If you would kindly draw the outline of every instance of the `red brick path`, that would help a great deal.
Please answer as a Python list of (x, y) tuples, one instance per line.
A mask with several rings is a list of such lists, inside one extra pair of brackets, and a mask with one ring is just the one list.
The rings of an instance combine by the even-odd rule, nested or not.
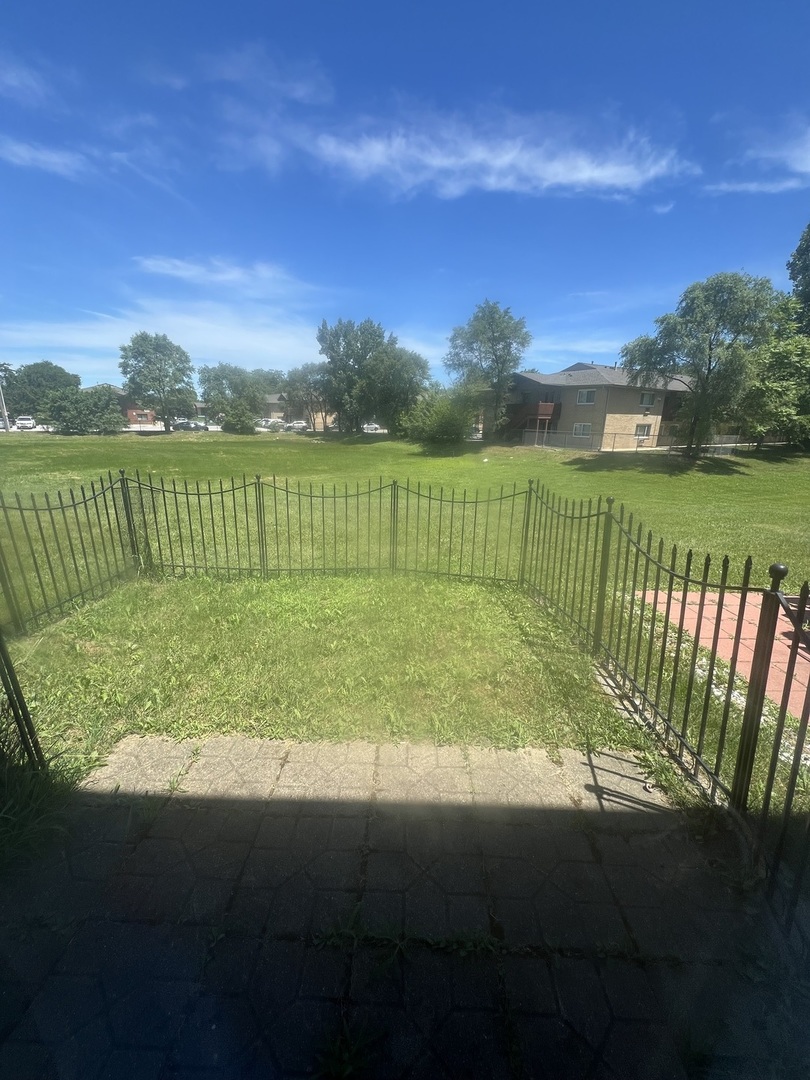
[[(781, 705), (794, 629), (792, 623), (780, 610), (767, 686), (767, 696), (778, 705)], [(738, 658), (737, 670), (746, 680), (750, 678), (761, 605), (761, 593), (751, 592), (745, 606)], [(740, 603), (740, 594), (727, 594), (724, 601), (718, 645), (718, 655), (726, 661), (731, 660)], [(810, 680), (810, 651), (802, 644), (799, 649), (789, 699), (789, 712), (796, 717), (800, 717)], [(706, 594), (699, 644), (711, 648), (717, 612), (717, 594)], [(690, 593), (687, 598), (683, 629), (694, 638), (696, 630), (700, 597), (698, 593)], [(675, 625), (679, 623), (681, 608), (681, 596), (673, 596), (670, 611), (670, 622)], [(664, 611), (666, 603), (666, 597), (659, 594), (658, 609)], [(655, 596), (648, 593), (648, 602), (652, 602)]]

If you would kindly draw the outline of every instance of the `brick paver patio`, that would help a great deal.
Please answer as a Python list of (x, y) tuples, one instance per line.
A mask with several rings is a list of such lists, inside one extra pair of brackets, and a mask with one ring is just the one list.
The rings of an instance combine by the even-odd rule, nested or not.
[(735, 835), (691, 824), (645, 781), (635, 760), (624, 754), (563, 752), (556, 762), (539, 750), (504, 751), (411, 745), (298, 744), (221, 736), (196, 745), (130, 736), (76, 796), (68, 810), (65, 835), (45, 852), (0, 878), (0, 1076), (14, 1080), (210, 1080), (310, 1076), (556, 1078), (752, 1078), (804, 1076), (810, 1043), (807, 986), (796, 976), (756, 884), (747, 879)]

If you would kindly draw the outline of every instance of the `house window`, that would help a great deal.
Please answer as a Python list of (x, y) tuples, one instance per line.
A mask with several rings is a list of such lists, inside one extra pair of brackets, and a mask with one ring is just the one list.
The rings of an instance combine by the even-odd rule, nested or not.
[(591, 429), (592, 425), (589, 423), (575, 423), (573, 426), (573, 436), (576, 437), (588, 438), (591, 434)]
[(595, 404), (596, 389), (586, 389), (584, 390), (578, 390), (577, 395), (577, 405), (584, 405)]
[(637, 424), (635, 428), (635, 438), (646, 438), (650, 436), (651, 432), (651, 424)]
[(653, 406), (655, 399), (655, 395), (651, 392), (642, 392), (640, 396), (640, 406), (647, 408), (651, 408)]

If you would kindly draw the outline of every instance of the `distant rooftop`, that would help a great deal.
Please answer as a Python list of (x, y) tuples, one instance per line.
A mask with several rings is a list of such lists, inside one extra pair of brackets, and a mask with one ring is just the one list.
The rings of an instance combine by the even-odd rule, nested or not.
[(82, 391), (88, 391), (96, 389), (104, 389), (109, 390), (122, 397), (127, 396), (125, 391), (120, 387), (107, 383), (102, 383), (98, 384), (95, 384), (91, 386), (81, 387)]
[(672, 380), (664, 387), (661, 382), (652, 381), (638, 384), (631, 383), (627, 372), (619, 365), (601, 365), (578, 362), (556, 373), (517, 372), (523, 378), (545, 386), (561, 387), (566, 386), (591, 387), (603, 385), (612, 386), (636, 386), (653, 389), (685, 390), (684, 383), (680, 380)]

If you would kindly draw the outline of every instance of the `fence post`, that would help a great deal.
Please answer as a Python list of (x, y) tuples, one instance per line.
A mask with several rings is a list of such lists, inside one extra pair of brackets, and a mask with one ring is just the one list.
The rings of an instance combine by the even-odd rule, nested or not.
[(40, 769), (45, 769), (47, 764), (40, 746), (35, 728), (31, 717), (10, 656), (8, 652), (1, 631), (0, 633), (0, 683), (8, 704), (9, 709), (16, 725), (21, 745), (31, 765)]
[(521, 546), (518, 576), (518, 584), (521, 589), (524, 585), (528, 550), (532, 505), (533, 486), (534, 481), (529, 479), (524, 509), (524, 517)]
[(593, 636), (593, 655), (598, 658), (601, 652), (608, 576), (609, 570), (613, 515), (612, 509), (614, 501), (614, 497), (607, 497), (602, 540), (602, 545)]
[(746, 811), (753, 769), (777, 623), (780, 607), (779, 593), (781, 583), (789, 571), (785, 564), (775, 563), (768, 568), (772, 579), (770, 588), (763, 591), (757, 634), (737, 756), (731, 787), (731, 806), (741, 814)]
[(23, 633), (25, 629), (25, 625), (17, 602), (12, 590), (10, 576), (2, 548), (0, 548), (0, 586), (8, 608), (14, 630), (18, 633)]
[(398, 485), (396, 480), (392, 480), (391, 491), (391, 510), (390, 533), (389, 567), (392, 574), (396, 571), (397, 567), (398, 518)]
[(263, 489), (260, 474), (255, 474), (256, 490), (257, 524), (257, 538), (259, 550), (260, 570), (260, 575), (263, 581), (268, 577), (267, 566), (266, 531), (265, 525), (264, 498)]
[(124, 508), (126, 525), (132, 556), (137, 568), (140, 564), (140, 558), (137, 537), (131, 503), (128, 482), (124, 469), (119, 470), (120, 477), (122, 500)]

